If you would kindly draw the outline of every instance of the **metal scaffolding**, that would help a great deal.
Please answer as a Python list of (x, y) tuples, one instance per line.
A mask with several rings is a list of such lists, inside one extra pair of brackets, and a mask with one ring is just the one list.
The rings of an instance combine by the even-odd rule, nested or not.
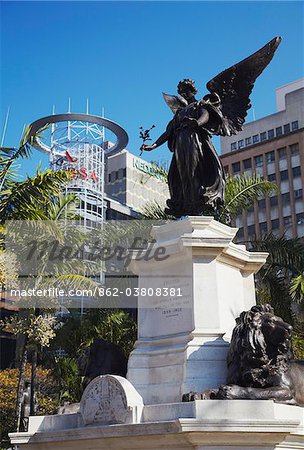
[(34, 137), (33, 147), (49, 154), (50, 166), (52, 170), (67, 170), (71, 172), (73, 177), (65, 189), (66, 193), (75, 193), (80, 200), (79, 211), (85, 226), (92, 227), (105, 219), (105, 212), (106, 206), (104, 189), (105, 181), (105, 155), (107, 151), (106, 140), (106, 128), (116, 135), (116, 141), (110, 152), (123, 150), (128, 142), (128, 135), (119, 125), (105, 118), (88, 114), (76, 114), (71, 112), (63, 114), (54, 114), (35, 121), (30, 126), (29, 137)]

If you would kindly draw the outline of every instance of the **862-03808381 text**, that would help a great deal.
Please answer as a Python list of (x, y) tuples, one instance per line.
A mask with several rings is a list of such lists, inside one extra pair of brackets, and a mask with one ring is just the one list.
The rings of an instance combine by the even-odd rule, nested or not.
[(150, 297), (181, 297), (183, 296), (181, 288), (167, 287), (160, 288), (130, 287), (124, 289), (120, 289), (116, 287), (96, 287), (93, 289), (71, 289), (67, 291), (63, 289), (52, 287), (45, 289), (11, 289), (10, 292), (11, 297), (75, 297), (83, 296), (90, 297), (118, 297), (122, 295), (129, 297), (133, 296)]
[(161, 288), (155, 288), (136, 287), (132, 288), (128, 288), (121, 290), (117, 288), (99, 288), (98, 291), (99, 296), (117, 296), (121, 295), (132, 296), (139, 296), (146, 297), (144, 296), (153, 297), (153, 296), (160, 297), (166, 297), (171, 296), (178, 297), (182, 297), (182, 292), (181, 288), (175, 288), (173, 287), (169, 288), (165, 287)]

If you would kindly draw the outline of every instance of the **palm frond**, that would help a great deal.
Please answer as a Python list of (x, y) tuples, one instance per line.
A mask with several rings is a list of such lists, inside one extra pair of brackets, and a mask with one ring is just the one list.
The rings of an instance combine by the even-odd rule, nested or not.
[(265, 196), (278, 191), (278, 186), (275, 184), (256, 175), (251, 176), (243, 174), (237, 177), (230, 176), (226, 181), (225, 192), (225, 204), (223, 209), (221, 212), (219, 220), (222, 221), (229, 215), (233, 218), (239, 212), (252, 206), (255, 200), (265, 197)]
[(48, 170), (42, 173), (39, 170), (34, 177), (29, 177), (24, 181), (15, 183), (12, 188), (1, 192), (1, 197), (0, 214), (2, 220), (9, 219), (17, 219), (21, 220), (30, 219), (42, 219), (42, 213), (39, 208), (51, 203), (52, 197), (59, 194), (63, 184), (70, 179), (70, 175), (64, 171), (59, 171), (55, 172)]
[(27, 158), (31, 155), (32, 151), (31, 147), (33, 144), (43, 131), (49, 127), (49, 124), (47, 124), (38, 132), (30, 137), (31, 125), (26, 126), (23, 134), (18, 148), (2, 147), (0, 149), (0, 191), (2, 190), (6, 179), (12, 166), (18, 158)]
[[(289, 291), (289, 287), (288, 282), (284, 276), (279, 276), (277, 272), (273, 271), (268, 271), (267, 276), (263, 278), (262, 284), (266, 287), (269, 293), (270, 299), (270, 303), (273, 307), (277, 315), (283, 318), (289, 323), (293, 323), (294, 318), (292, 312)], [(262, 271), (260, 275), (262, 275)]]
[(304, 270), (304, 244), (301, 238), (295, 238), (289, 239), (284, 236), (278, 237), (271, 233), (264, 236), (262, 240), (255, 240), (251, 241), (251, 246), (253, 251), (257, 251), (268, 252), (269, 254), (267, 261), (268, 267), (291, 272), (297, 274)]
[(67, 293), (70, 290), (87, 290), (92, 291), (93, 296), (98, 294), (97, 289), (99, 285), (93, 280), (83, 275), (79, 274), (73, 274), (69, 273), (65, 274), (56, 276), (53, 280), (54, 286), (64, 289)]
[(78, 216), (76, 210), (79, 203), (79, 200), (76, 194), (69, 193), (67, 194), (62, 194), (55, 198), (53, 202), (49, 206), (47, 213), (50, 220), (60, 220), (64, 219), (69, 220), (75, 220)]
[(157, 201), (153, 201), (146, 204), (146, 205), (141, 211), (145, 219), (154, 220), (172, 220), (175, 219), (171, 216), (165, 213), (164, 207), (160, 205)]
[(24, 158), (30, 156), (31, 152), (30, 145), (26, 144), (18, 149), (12, 148), (0, 148), (1, 163), (0, 166), (0, 190), (1, 192), (5, 186), (6, 188), (6, 182), (8, 177), (12, 176), (12, 166), (19, 157)]
[(289, 291), (292, 298), (295, 302), (299, 303), (303, 302), (304, 298), (304, 272), (291, 280), (290, 290)]

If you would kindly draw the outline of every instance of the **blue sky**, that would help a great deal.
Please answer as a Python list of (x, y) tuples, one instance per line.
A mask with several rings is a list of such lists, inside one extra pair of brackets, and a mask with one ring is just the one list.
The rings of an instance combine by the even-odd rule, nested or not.
[[(281, 1), (229, 2), (25, 2), (0, 2), (1, 12), (1, 133), (6, 112), (10, 105), (10, 116), (5, 145), (14, 146), (18, 144), (23, 125), (51, 113), (52, 104), (56, 104), (56, 112), (66, 112), (68, 97), (72, 98), (72, 112), (85, 112), (86, 97), (90, 102), (90, 113), (100, 115), (103, 106), (107, 117), (115, 121), (125, 128), (129, 135), (130, 142), (128, 147), (134, 154), (139, 154), (138, 128), (142, 125), (148, 127), (155, 123), (152, 138), (157, 138), (163, 131), (172, 114), (162, 99), (161, 92), (175, 93), (178, 80), (188, 77), (195, 79), (200, 95), (204, 96), (206, 82), (221, 71), (255, 51), (276, 35), (281, 35), (283, 40), (272, 62), (256, 83), (252, 98), (256, 119), (276, 111), (274, 88), (303, 77), (303, 6), (303, 2)], [(145, 154), (145, 158), (156, 160), (170, 157), (169, 150), (164, 146), (154, 152)], [(24, 163), (22, 172), (32, 172), (42, 155), (35, 151), (31, 161)], [(252, 120), (252, 111), (248, 115), (248, 120)], [(215, 140), (216, 146), (219, 152), (219, 142)]]

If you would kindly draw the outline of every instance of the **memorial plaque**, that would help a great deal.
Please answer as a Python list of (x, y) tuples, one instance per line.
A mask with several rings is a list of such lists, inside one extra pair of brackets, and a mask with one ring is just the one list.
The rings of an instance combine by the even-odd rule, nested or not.
[(140, 292), (153, 293), (152, 296), (141, 294), (139, 298), (139, 309), (138, 316), (140, 337), (154, 337), (189, 332), (193, 331), (193, 289), (192, 256), (190, 251), (183, 251), (183, 264), (170, 258), (157, 267), (158, 273), (152, 275), (148, 274), (140, 277)]

